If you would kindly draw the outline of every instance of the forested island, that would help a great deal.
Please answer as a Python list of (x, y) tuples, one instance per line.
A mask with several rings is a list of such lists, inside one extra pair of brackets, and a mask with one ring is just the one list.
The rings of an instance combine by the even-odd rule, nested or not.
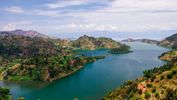
[(130, 47), (126, 45), (121, 45), (120, 48), (113, 48), (108, 51), (112, 54), (121, 54), (133, 52), (130, 50)]

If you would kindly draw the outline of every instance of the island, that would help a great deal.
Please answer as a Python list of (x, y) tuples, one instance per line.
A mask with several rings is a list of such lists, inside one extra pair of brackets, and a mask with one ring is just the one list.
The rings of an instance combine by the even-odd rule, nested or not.
[(113, 48), (109, 50), (109, 53), (114, 54), (121, 54), (133, 52), (130, 50), (130, 46), (124, 45), (125, 44), (122, 45), (118, 48)]

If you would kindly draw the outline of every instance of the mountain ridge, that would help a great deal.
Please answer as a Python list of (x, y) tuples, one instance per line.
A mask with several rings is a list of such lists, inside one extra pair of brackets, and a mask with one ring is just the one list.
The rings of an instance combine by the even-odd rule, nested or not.
[(46, 35), (33, 30), (29, 30), (25, 31), (20, 29), (15, 29), (17, 30), (9, 31), (0, 31), (0, 35), (7, 35), (5, 36), (10, 35), (18, 35), (32, 37), (30, 38), (39, 37), (46, 38), (50, 38), (50, 37)]

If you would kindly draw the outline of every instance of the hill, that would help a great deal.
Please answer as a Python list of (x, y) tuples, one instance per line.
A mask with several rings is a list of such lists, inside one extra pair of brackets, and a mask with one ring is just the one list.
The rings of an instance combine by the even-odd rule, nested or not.
[(163, 46), (168, 47), (176, 48), (177, 46), (177, 33), (175, 34), (174, 34), (168, 37), (161, 41), (160, 41), (159, 45)]
[(93, 37), (84, 35), (84, 36), (81, 37), (74, 41), (73, 40), (71, 44), (72, 46), (73, 47), (77, 49), (81, 49), (92, 50), (104, 48), (105, 49), (109, 49), (109, 53), (116, 54), (128, 53), (130, 52), (130, 48), (129, 46), (116, 41), (111, 39), (111, 38), (100, 37), (98, 38)]
[(120, 46), (122, 44), (109, 38), (102, 37), (98, 38), (93, 37), (84, 35), (84, 36), (81, 37), (74, 41), (73, 41), (72, 45), (74, 46), (72, 47), (84, 49), (93, 50), (101, 48), (105, 48), (109, 49), (112, 48), (116, 48)]
[(49, 38), (51, 38), (49, 36), (42, 34), (36, 31), (30, 30), (26, 31), (18, 29), (19, 30), (9, 31), (1, 31), (0, 34), (1, 36), (6, 35), (6, 36), (11, 35), (16, 35), (25, 36), (33, 38), (36, 37)]
[(41, 55), (45, 55), (50, 54), (48, 55), (53, 55), (58, 53), (60, 49), (58, 44), (57, 43), (58, 40), (42, 38), (40, 37), (35, 37), (33, 38), (20, 35), (15, 35), (11, 34), (11, 35), (0, 36), (0, 55), (9, 56), (24, 56)]

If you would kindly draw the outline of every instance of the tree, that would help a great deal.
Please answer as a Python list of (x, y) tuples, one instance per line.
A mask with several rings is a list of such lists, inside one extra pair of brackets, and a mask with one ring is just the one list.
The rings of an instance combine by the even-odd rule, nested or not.
[(8, 99), (10, 94), (10, 93), (9, 89), (0, 87), (0, 100), (10, 100)]

